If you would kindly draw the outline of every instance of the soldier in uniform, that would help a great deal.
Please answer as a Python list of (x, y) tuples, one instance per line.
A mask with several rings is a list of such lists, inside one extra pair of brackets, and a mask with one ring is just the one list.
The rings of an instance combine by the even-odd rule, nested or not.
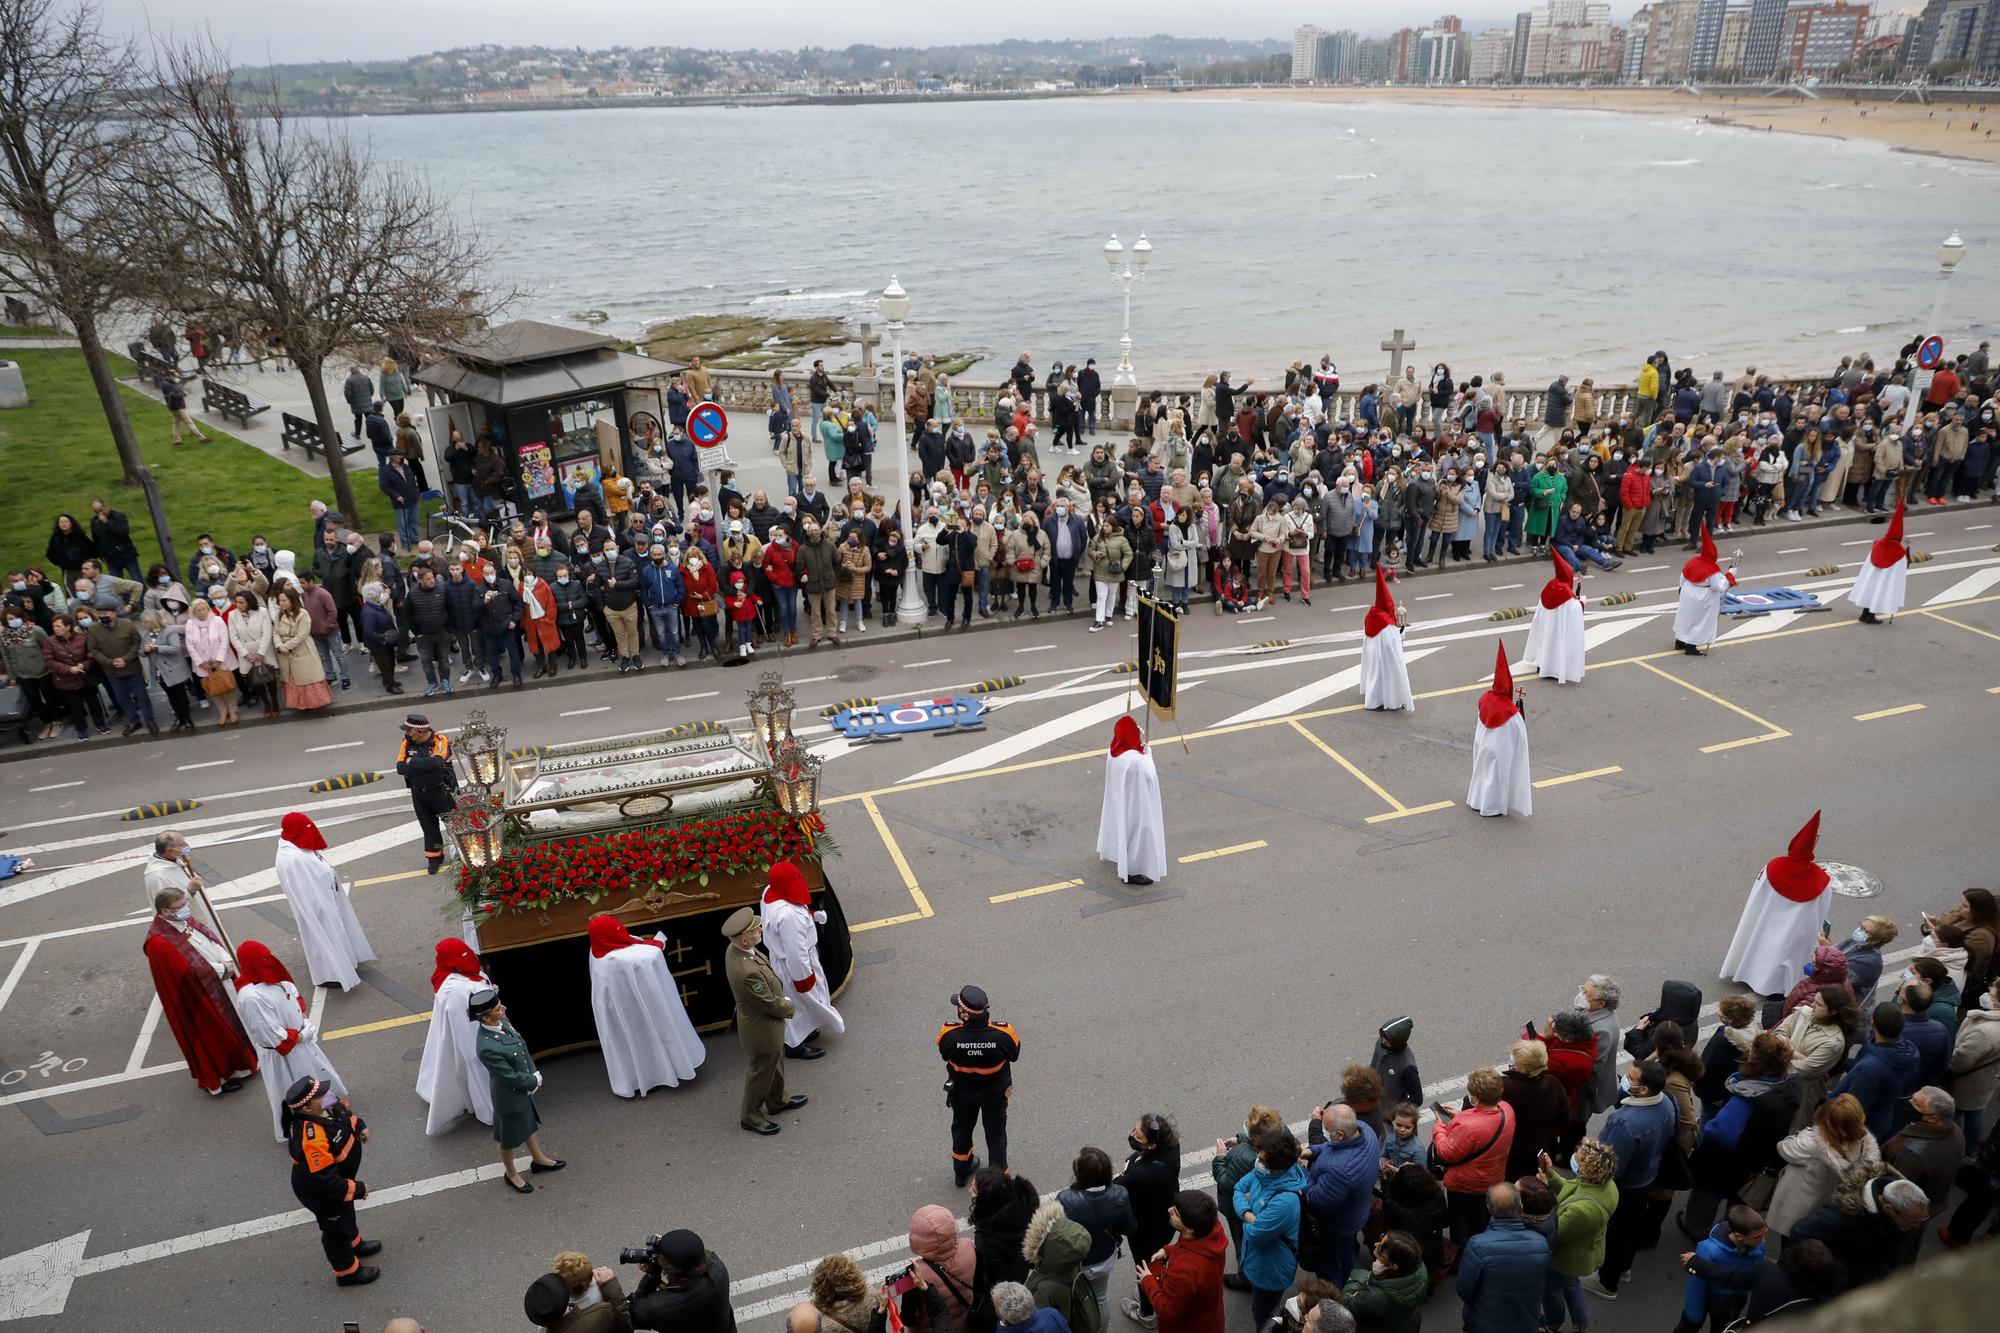
[(543, 1081), (524, 1040), (506, 1019), (506, 1009), (497, 990), (489, 987), (472, 992), (467, 1001), (467, 1013), (481, 1026), (477, 1038), (477, 1057), (489, 1072), (493, 1113), (493, 1127), (506, 1184), (518, 1193), (533, 1193), (534, 1185), (521, 1179), (514, 1162), (514, 1150), (525, 1144), (531, 1156), (531, 1174), (560, 1171), (567, 1162), (547, 1156), (538, 1140), (539, 1114), (532, 1097)]
[(396, 756), (396, 771), (403, 777), (410, 792), (416, 817), (423, 831), (427, 872), (434, 875), (439, 871), (444, 857), (441, 818), (451, 812), (455, 804), (456, 780), (452, 765), (449, 739), (432, 729), (425, 714), (408, 714), (403, 724), (404, 735)]
[(1020, 1057), (1020, 1041), (1012, 1027), (990, 1021), (988, 995), (978, 986), (966, 986), (948, 998), (957, 1011), (959, 1022), (942, 1026), (936, 1044), (947, 1066), (947, 1104), (952, 1107), (951, 1148), (955, 1185), (963, 1187), (979, 1169), (980, 1161), (972, 1151), (973, 1126), (982, 1119), (991, 1166), (1007, 1168), (1007, 1112), (1011, 1086), (1011, 1064)]
[(761, 921), (748, 906), (739, 909), (726, 920), (722, 933), (732, 942), (726, 951), (725, 968), (736, 1003), (735, 1015), (740, 1039), (749, 1062), (740, 1109), (740, 1124), (747, 1130), (764, 1135), (777, 1135), (781, 1127), (766, 1116), (804, 1106), (808, 1099), (803, 1093), (787, 1096), (784, 1085), (785, 1021), (794, 1014), (794, 1002), (765, 956), (756, 950), (763, 933)]
[(351, 1115), (346, 1102), (327, 1098), (327, 1083), (310, 1077), (300, 1077), (285, 1091), (282, 1118), (292, 1164), (291, 1186), (297, 1201), (312, 1213), (320, 1231), (322, 1247), (340, 1287), (370, 1284), (380, 1276), (380, 1269), (360, 1262), (382, 1250), (380, 1241), (366, 1241), (360, 1236), (354, 1203), (366, 1197), (368, 1187), (357, 1178), (367, 1131), (366, 1123)]

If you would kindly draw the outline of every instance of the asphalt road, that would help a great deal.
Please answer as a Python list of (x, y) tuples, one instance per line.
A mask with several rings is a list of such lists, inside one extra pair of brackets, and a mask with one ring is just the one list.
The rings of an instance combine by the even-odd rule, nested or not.
[[(692, 1225), (729, 1261), (744, 1323), (769, 1329), (821, 1254), (856, 1249), (868, 1268), (898, 1259), (911, 1210), (953, 1198), (933, 1037), (949, 990), (976, 981), (1026, 1039), (1013, 1108), (1014, 1167), (1046, 1191), (1062, 1186), (1076, 1146), (1115, 1147), (1141, 1111), (1169, 1114), (1194, 1148), (1226, 1132), (1255, 1101), (1304, 1117), (1387, 1017), (1412, 1013), (1423, 1072), (1441, 1098), (1599, 970), (1619, 979), (1636, 1018), (1667, 978), (1692, 978), (1715, 998), (1714, 970), (1751, 879), (1815, 808), (1826, 809), (1820, 856), (1868, 871), (1881, 898), (1837, 903), (1836, 931), (1879, 909), (1906, 924), (1981, 878), (2000, 671), (2000, 561), (1988, 506), (1913, 515), (1912, 611), (1871, 629), (1839, 597), (1876, 528), (1833, 527), (1745, 540), (1744, 586), (1813, 586), (1829, 611), (1737, 623), (1705, 660), (1667, 653), (1677, 551), (1584, 582), (1586, 595), (1638, 590), (1636, 602), (1592, 612), (1590, 679), (1570, 688), (1526, 680), (1537, 790), (1532, 819), (1479, 820), (1463, 808), (1474, 706), (1499, 636), (1518, 657), (1528, 621), (1489, 622), (1492, 610), (1532, 604), (1542, 575), (1516, 569), (1410, 583), (1415, 715), (1359, 712), (1355, 681), (1364, 586), (1232, 620), (1197, 608), (1185, 627), (1180, 718), (1152, 724), (1176, 867), (1159, 887), (1128, 890), (1093, 855), (1103, 741), (1126, 698), (1130, 627), (1090, 636), (1075, 622), (850, 647), (788, 662), (803, 732), (826, 750), (826, 816), (844, 851), (833, 867), (860, 960), (842, 1003), (850, 1031), (789, 1080), (813, 1099), (770, 1141), (734, 1127), (741, 1053), (719, 1033), (695, 1082), (630, 1103), (615, 1099), (589, 1053), (548, 1062), (544, 1142), (572, 1166), (523, 1199), (496, 1185), (490, 1136), (472, 1121), (427, 1139), (414, 1086), (433, 941), (453, 928), (445, 893), (421, 874), (414, 822), (396, 780), (311, 796), (314, 778), (390, 766), (395, 714), (361, 712), (146, 745), (50, 752), (4, 766), (6, 849), (45, 868), (0, 884), (0, 1146), (9, 1203), (1, 1223), (0, 1314), (33, 1327), (330, 1328), (412, 1312), (437, 1331), (515, 1326), (521, 1290), (558, 1250), (580, 1247), (601, 1262), (653, 1231)], [(333, 842), (380, 958), (359, 990), (323, 1000), (327, 1048), (375, 1129), (363, 1176), (389, 1199), (362, 1219), (384, 1247), (382, 1283), (339, 1292), (294, 1209), (259, 1085), (211, 1102), (187, 1078), (169, 1033), (150, 1030), (139, 863), (163, 826), (188, 831), (234, 936), (261, 938), (302, 973), (296, 940), (270, 872), (278, 816), (309, 809)], [(754, 670), (615, 679), (530, 694), (429, 701), (434, 722), (453, 727), (484, 701), (521, 746), (739, 716)], [(925, 698), (999, 674), (1019, 674), (981, 733), (854, 749), (818, 729), (817, 710), (847, 696)], [(1665, 1326), (1680, 1296), (1666, 1242), (1599, 1327)], [(131, 805), (178, 795), (203, 804), (168, 821), (120, 822)], [(1454, 1318), (1442, 1294), (1428, 1313), (1443, 1328)]]

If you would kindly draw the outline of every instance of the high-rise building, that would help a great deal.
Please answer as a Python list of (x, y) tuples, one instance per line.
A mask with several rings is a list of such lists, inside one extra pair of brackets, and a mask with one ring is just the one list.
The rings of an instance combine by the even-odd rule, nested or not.
[(1319, 77), (1320, 40), (1328, 34), (1314, 24), (1302, 24), (1295, 28), (1292, 47), (1290, 78), (1292, 82), (1310, 82)]
[(1473, 83), (1489, 83), (1512, 78), (1512, 57), (1514, 42), (1514, 31), (1510, 28), (1498, 28), (1479, 33), (1472, 38), (1466, 79)]
[(1746, 41), (1749, 28), (1750, 9), (1748, 3), (1732, 3), (1725, 15), (1715, 58), (1714, 70), (1726, 72), (1733, 77), (1741, 71), (1744, 65)]
[(1688, 72), (1695, 75), (1704, 74), (1717, 67), (1722, 30), (1729, 6), (1729, 0), (1698, 0), (1692, 42), (1689, 54)]
[(1320, 81), (1336, 83), (1351, 83), (1357, 78), (1357, 34), (1350, 29), (1325, 34), (1320, 38), (1317, 77)]
[(1651, 34), (1652, 6), (1648, 4), (1640, 7), (1633, 15), (1626, 28), (1619, 68), (1619, 77), (1622, 82), (1637, 83), (1644, 77), (1644, 66)]
[(1869, 7), (1861, 4), (1835, 3), (1794, 5), (1786, 13), (1781, 29), (1779, 58), (1776, 72), (1783, 74), (1823, 74), (1853, 63), (1862, 41)]
[(1678, 83), (1688, 74), (1699, 0), (1656, 0), (1651, 6), (1651, 24), (1644, 66), (1644, 78), (1653, 83)]
[(1763, 79), (1771, 77), (1777, 69), (1780, 52), (1783, 27), (1789, 0), (1751, 0), (1742, 72), (1748, 79)]
[(1905, 65), (1918, 70), (1949, 61), (1964, 61), (1985, 72), (2000, 69), (2000, 0), (1931, 0), (1905, 34), (1902, 59)]
[(1430, 27), (1417, 33), (1409, 76), (1411, 81), (1436, 84), (1458, 82), (1466, 78), (1469, 65), (1469, 45), (1461, 30)]
[(1518, 82), (1525, 74), (1529, 41), (1533, 30), (1534, 11), (1522, 11), (1516, 15), (1512, 38), (1512, 47), (1510, 55), (1510, 75)]

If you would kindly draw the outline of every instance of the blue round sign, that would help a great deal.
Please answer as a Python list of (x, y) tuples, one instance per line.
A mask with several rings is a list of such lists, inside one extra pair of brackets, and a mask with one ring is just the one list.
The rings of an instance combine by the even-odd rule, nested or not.
[(705, 400), (690, 410), (687, 428), (688, 434), (698, 446), (709, 447), (721, 444), (727, 438), (728, 430), (727, 416), (721, 406), (713, 401)]
[(1942, 359), (1944, 343), (1939, 335), (1931, 335), (1923, 340), (1917, 352), (1917, 364), (1920, 369), (1929, 370), (1937, 367)]

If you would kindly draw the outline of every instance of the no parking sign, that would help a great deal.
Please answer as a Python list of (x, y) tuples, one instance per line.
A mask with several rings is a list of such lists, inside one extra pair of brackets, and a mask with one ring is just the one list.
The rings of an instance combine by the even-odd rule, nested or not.
[(1923, 370), (1933, 370), (1939, 365), (1942, 359), (1944, 345), (1940, 336), (1933, 334), (1924, 339), (1917, 351), (1917, 366)]
[(712, 400), (704, 400), (690, 411), (687, 426), (687, 433), (697, 446), (705, 448), (719, 446), (726, 440), (728, 433), (728, 423), (726, 414), (721, 406)]

